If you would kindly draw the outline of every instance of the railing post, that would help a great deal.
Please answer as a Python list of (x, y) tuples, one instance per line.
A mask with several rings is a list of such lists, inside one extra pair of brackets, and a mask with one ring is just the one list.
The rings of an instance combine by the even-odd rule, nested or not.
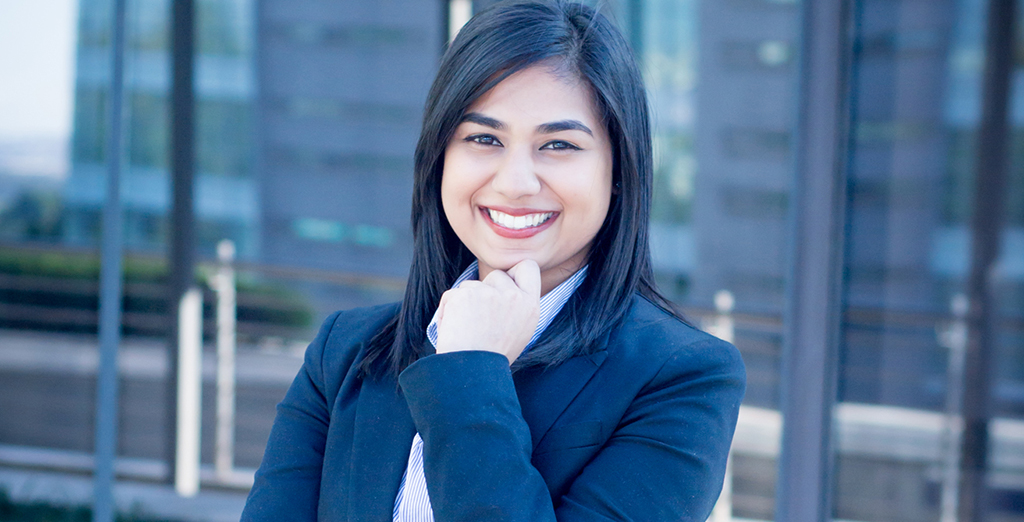
[(949, 350), (947, 372), (946, 413), (944, 430), (945, 444), (943, 448), (944, 453), (942, 457), (943, 473), (941, 497), (941, 522), (958, 522), (958, 504), (960, 473), (959, 464), (961, 454), (960, 449), (962, 426), (962, 410), (965, 357), (968, 339), (967, 315), (969, 306), (968, 297), (963, 294), (956, 294), (951, 300), (952, 322), (938, 330), (939, 345)]
[(733, 294), (727, 290), (720, 290), (714, 294), (714, 303), (717, 313), (715, 318), (714, 335), (730, 343), (735, 343), (734, 323), (732, 314), (735, 304), (735, 299)]
[(175, 469), (175, 489), (180, 496), (187, 497), (195, 496), (199, 488), (202, 370), (202, 294), (198, 288), (192, 287), (184, 293), (179, 305), (178, 338), (178, 366), (177, 411), (178, 422)]
[(233, 265), (235, 254), (235, 245), (229, 240), (222, 240), (217, 247), (219, 265), (214, 280), (214, 288), (217, 298), (216, 312), (217, 334), (217, 413), (215, 459), (215, 476), (222, 481), (228, 480), (233, 472), (233, 449), (235, 418), (235, 364), (236, 342), (236, 299), (235, 276)]
[[(735, 339), (734, 321), (732, 315), (735, 304), (735, 299), (732, 293), (726, 290), (719, 290), (714, 297), (714, 302), (717, 313), (710, 329), (712, 334), (727, 342), (734, 343)], [(722, 490), (709, 520), (713, 522), (732, 522), (732, 467), (733, 455), (732, 448), (730, 448)]]

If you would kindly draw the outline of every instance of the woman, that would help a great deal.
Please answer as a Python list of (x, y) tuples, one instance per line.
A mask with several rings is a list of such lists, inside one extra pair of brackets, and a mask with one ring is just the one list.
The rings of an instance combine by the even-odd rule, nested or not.
[(414, 257), (404, 300), (399, 304), (336, 313), (328, 319), (307, 352), (304, 365), (281, 405), (242, 520), (706, 520), (719, 492), (744, 385), (744, 368), (734, 347), (688, 326), (654, 288), (648, 243), (648, 221), (652, 188), (650, 125), (640, 72), (623, 38), (605, 18), (584, 5), (556, 1), (500, 4), (470, 20), (446, 52), (426, 104), (423, 128), (416, 152), (413, 211)]

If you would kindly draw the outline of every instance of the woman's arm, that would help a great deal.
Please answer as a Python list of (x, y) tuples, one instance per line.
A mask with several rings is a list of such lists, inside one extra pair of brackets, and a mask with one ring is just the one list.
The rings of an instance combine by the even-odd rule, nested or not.
[(462, 351), (428, 356), (412, 364), (400, 375), (399, 382), (424, 445), (424, 469), (435, 521), (532, 521), (555, 520), (551, 500), (544, 480), (531, 463), (532, 444), (529, 428), (522, 416), (507, 358), (500, 353), (480, 351)]
[(531, 521), (548, 520), (676, 520), (704, 522), (720, 491), (728, 449), (744, 387), (743, 367), (735, 348), (716, 339), (694, 343), (670, 357), (634, 397), (609, 439), (577, 476), (556, 509), (546, 483), (532, 463), (531, 433), (522, 416), (507, 361), (495, 352), (469, 351), (429, 356), (411, 365), (399, 379), (419, 432), (423, 438), (425, 471), (436, 519), (458, 521), (485, 520)]
[(277, 413), (260, 468), (256, 473), (254, 485), (248, 497), (241, 521), (316, 520), (325, 443), (329, 421), (329, 413), (325, 396), (322, 360), (325, 345), (339, 313), (335, 313), (324, 322), (317, 336), (306, 351), (304, 363), (282, 402), (277, 407)]

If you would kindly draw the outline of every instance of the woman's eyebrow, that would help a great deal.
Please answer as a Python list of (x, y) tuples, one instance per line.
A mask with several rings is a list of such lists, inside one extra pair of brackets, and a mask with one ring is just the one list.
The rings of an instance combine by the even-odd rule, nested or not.
[(563, 120), (559, 121), (542, 124), (537, 127), (537, 131), (543, 134), (547, 134), (570, 130), (576, 130), (584, 132), (593, 137), (593, 133), (591, 129), (581, 122), (577, 120)]
[(471, 112), (464, 115), (461, 122), (469, 122), (474, 123), (492, 128), (496, 130), (503, 130), (507, 127), (504, 123), (496, 119), (481, 114), (479, 113)]

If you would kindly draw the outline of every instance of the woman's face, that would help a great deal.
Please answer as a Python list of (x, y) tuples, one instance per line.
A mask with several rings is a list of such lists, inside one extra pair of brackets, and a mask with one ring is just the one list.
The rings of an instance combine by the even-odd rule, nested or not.
[(441, 189), (443, 209), (455, 233), (479, 261), (481, 280), (492, 270), (506, 270), (526, 259), (533, 259), (541, 269), (543, 294), (551, 290), (583, 265), (593, 241), (608, 212), (612, 188), (612, 147), (587, 85), (540, 64), (512, 74), (471, 104), (446, 149)]

